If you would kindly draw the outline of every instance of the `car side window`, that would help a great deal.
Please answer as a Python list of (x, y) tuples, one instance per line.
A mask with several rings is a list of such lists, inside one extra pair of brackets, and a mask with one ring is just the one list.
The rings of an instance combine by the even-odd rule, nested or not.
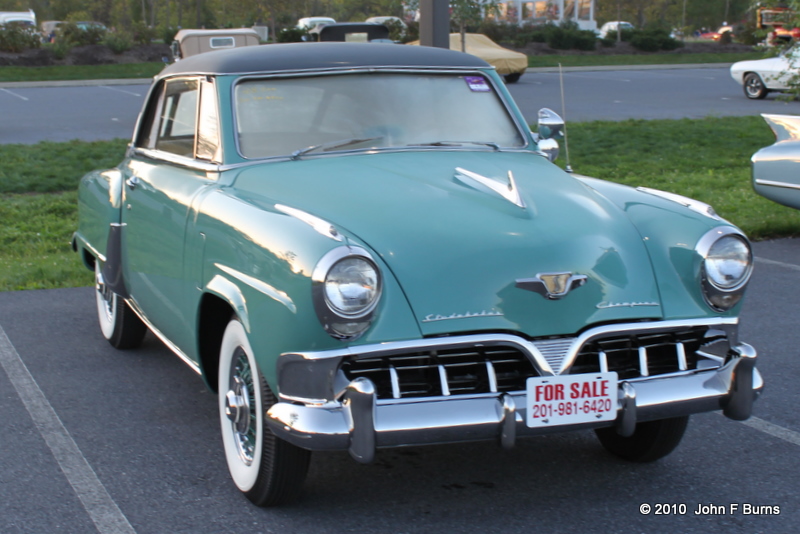
[(155, 148), (159, 150), (182, 156), (193, 157), (197, 115), (198, 111), (198, 80), (194, 79), (169, 80), (165, 86), (164, 98), (159, 119)]

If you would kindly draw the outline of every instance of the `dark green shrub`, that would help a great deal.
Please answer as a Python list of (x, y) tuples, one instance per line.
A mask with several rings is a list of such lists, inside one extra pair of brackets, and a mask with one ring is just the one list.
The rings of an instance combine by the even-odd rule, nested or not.
[(296, 42), (300, 42), (311, 39), (306, 28), (288, 27), (278, 32), (277, 38), (277, 42), (281, 43)]
[(65, 22), (60, 25), (56, 31), (56, 41), (64, 41), (68, 42), (73, 46), (95, 45), (101, 43), (105, 38), (107, 31), (104, 26), (89, 24), (78, 25), (76, 22)]
[(726, 31), (721, 34), (719, 40), (719, 44), (724, 45), (731, 44), (733, 40), (731, 31)]
[(564, 23), (560, 26), (549, 25), (544, 28), (546, 41), (551, 48), (565, 50), (573, 49), (584, 50), (594, 50), (596, 45), (596, 36), (594, 32), (590, 31), (580, 30), (574, 22)]
[(158, 30), (161, 38), (165, 44), (170, 45), (173, 41), (175, 36), (180, 29), (175, 27), (169, 26), (160, 26)]
[(135, 44), (140, 45), (146, 45), (151, 43), (156, 37), (157, 30), (155, 28), (151, 27), (140, 21), (133, 24), (132, 31), (132, 39)]
[(660, 28), (648, 28), (641, 30), (633, 30), (630, 40), (631, 45), (638, 50), (646, 52), (655, 52), (661, 50), (674, 50), (682, 46), (683, 43), (671, 37), (666, 29)]
[(17, 24), (9, 24), (0, 27), (0, 51), (17, 53), (30, 48), (37, 48), (41, 45), (41, 40), (39, 35), (31, 31), (29, 27)]
[(132, 37), (127, 32), (121, 31), (116, 32), (109, 32), (103, 41), (103, 44), (109, 48), (114, 54), (119, 55), (131, 49), (133, 45)]

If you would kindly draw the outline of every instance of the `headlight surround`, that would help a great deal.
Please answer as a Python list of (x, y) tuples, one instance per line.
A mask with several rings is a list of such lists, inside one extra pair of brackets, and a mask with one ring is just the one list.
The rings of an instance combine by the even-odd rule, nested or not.
[(316, 312), (321, 324), (330, 335), (339, 339), (351, 339), (363, 333), (370, 325), (382, 292), (382, 279), (380, 271), (369, 252), (358, 246), (344, 246), (332, 250), (319, 261), (312, 275), (312, 290)]
[(741, 299), (752, 272), (753, 264), (753, 256), (748, 240), (737, 229), (730, 227), (720, 227), (712, 230), (704, 235), (698, 243), (697, 250), (702, 258), (701, 281), (704, 296), (710, 307), (716, 311), (727, 311), (738, 303)]

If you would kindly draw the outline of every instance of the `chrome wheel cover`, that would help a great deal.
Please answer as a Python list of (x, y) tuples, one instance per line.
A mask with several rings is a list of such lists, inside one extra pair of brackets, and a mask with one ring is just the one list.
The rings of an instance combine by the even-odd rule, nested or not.
[(242, 347), (237, 347), (232, 359), (229, 375), (229, 388), (225, 396), (225, 413), (230, 423), (234, 441), (239, 457), (244, 464), (250, 466), (253, 462), (255, 455), (258, 426), (256, 409), (257, 405), (255, 395), (252, 369), (246, 353)]

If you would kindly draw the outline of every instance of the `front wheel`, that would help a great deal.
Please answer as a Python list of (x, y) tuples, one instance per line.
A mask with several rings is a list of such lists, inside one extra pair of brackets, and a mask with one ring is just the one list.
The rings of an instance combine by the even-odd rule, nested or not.
[(750, 99), (764, 99), (769, 92), (759, 75), (755, 73), (748, 73), (745, 77), (743, 87), (745, 96)]
[(653, 462), (671, 453), (679, 444), (687, 427), (689, 416), (683, 416), (674, 418), (637, 423), (634, 434), (629, 437), (620, 436), (614, 427), (597, 429), (595, 432), (602, 446), (611, 453), (624, 459), (635, 462)]
[(308, 471), (310, 453), (276, 437), (264, 423), (265, 411), (277, 401), (259, 370), (243, 326), (237, 319), (230, 321), (224, 333), (220, 351), (218, 387), (219, 408), (222, 438), (229, 471), (234, 482), (250, 501), (259, 506), (272, 506), (290, 503), (299, 497)]
[(99, 324), (103, 335), (113, 347), (124, 350), (134, 348), (140, 345), (147, 331), (147, 327), (141, 320), (130, 308), (126, 302), (109, 288), (105, 283), (102, 274), (102, 267), (99, 260), (95, 260), (95, 277), (96, 301)]

